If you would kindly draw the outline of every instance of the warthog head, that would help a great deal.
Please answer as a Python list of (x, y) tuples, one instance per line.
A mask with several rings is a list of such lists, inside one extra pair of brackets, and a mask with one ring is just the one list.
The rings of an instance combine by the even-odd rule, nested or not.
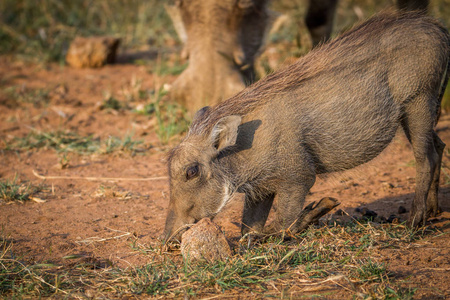
[[(185, 225), (194, 223), (205, 217), (213, 218), (224, 206), (232, 196), (234, 189), (229, 179), (227, 169), (223, 163), (219, 163), (219, 155), (229, 147), (235, 145), (237, 137), (238, 127), (241, 122), (241, 117), (235, 115), (224, 117), (216, 122), (214, 126), (209, 128), (197, 128), (195, 133), (190, 132), (183, 142), (172, 150), (169, 159), (170, 191), (170, 201), (165, 230), (163, 237), (167, 239), (179, 229)], [(206, 112), (208, 108), (204, 108), (197, 113), (195, 119)]]

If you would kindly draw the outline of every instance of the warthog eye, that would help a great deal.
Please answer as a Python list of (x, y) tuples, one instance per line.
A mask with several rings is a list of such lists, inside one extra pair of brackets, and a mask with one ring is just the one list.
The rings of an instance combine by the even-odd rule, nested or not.
[(186, 179), (188, 180), (193, 178), (197, 176), (198, 176), (199, 172), (199, 167), (198, 165), (194, 165), (189, 167), (188, 168), (186, 171)]

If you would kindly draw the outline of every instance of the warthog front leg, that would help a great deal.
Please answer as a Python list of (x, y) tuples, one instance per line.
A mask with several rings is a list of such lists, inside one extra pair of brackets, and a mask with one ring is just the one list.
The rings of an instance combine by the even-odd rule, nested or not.
[(266, 228), (265, 232), (269, 234), (275, 233), (284, 230), (292, 234), (298, 233), (297, 222), (302, 212), (302, 211), (306, 196), (313, 185), (315, 181), (315, 175), (302, 178), (301, 183), (287, 182), (281, 185), (279, 193), (277, 193), (278, 199), (275, 220)]
[(274, 194), (269, 194), (264, 196), (259, 199), (255, 199), (247, 195), (246, 194), (245, 200), (242, 221), (242, 225), (241, 232), (244, 236), (246, 233), (254, 231), (258, 233), (262, 232), (267, 219), (274, 200)]

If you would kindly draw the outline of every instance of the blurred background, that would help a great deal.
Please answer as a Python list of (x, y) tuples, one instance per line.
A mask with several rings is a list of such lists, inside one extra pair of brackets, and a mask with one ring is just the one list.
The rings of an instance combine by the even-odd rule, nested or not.
[[(167, 1), (159, 0), (34, 0), (0, 0), (0, 54), (9, 54), (22, 59), (40, 63), (56, 62), (63, 65), (70, 42), (76, 36), (108, 35), (121, 38), (119, 56), (127, 54), (126, 63), (149, 65), (149, 72), (155, 72), (159, 75), (178, 75), (188, 65), (178, 57), (182, 46), (164, 6)], [(260, 77), (270, 72), (286, 59), (303, 55), (310, 50), (311, 44), (304, 20), (307, 7), (307, 0), (280, 0), (271, 2), (271, 9), (279, 13), (280, 17), (269, 37), (257, 64), (257, 71)], [(395, 7), (395, 0), (339, 0), (333, 36), (351, 27), (356, 22), (363, 20), (377, 12)], [(448, 27), (450, 23), (450, 0), (430, 0), (429, 14), (439, 19)], [(444, 100), (446, 106), (450, 106), (450, 96), (448, 90)], [(157, 71), (154, 62), (155, 58), (166, 63), (158, 63)], [(130, 53), (140, 53), (144, 55), (130, 55)]]

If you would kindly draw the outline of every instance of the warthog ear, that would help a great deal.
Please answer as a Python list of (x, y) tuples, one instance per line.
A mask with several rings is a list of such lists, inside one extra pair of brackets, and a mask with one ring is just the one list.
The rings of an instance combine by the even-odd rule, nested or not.
[(220, 151), (227, 147), (235, 145), (237, 139), (238, 133), (238, 128), (241, 123), (242, 117), (237, 115), (231, 115), (233, 116), (228, 116), (221, 119), (215, 124), (210, 135), (210, 139), (213, 146), (219, 151)]

